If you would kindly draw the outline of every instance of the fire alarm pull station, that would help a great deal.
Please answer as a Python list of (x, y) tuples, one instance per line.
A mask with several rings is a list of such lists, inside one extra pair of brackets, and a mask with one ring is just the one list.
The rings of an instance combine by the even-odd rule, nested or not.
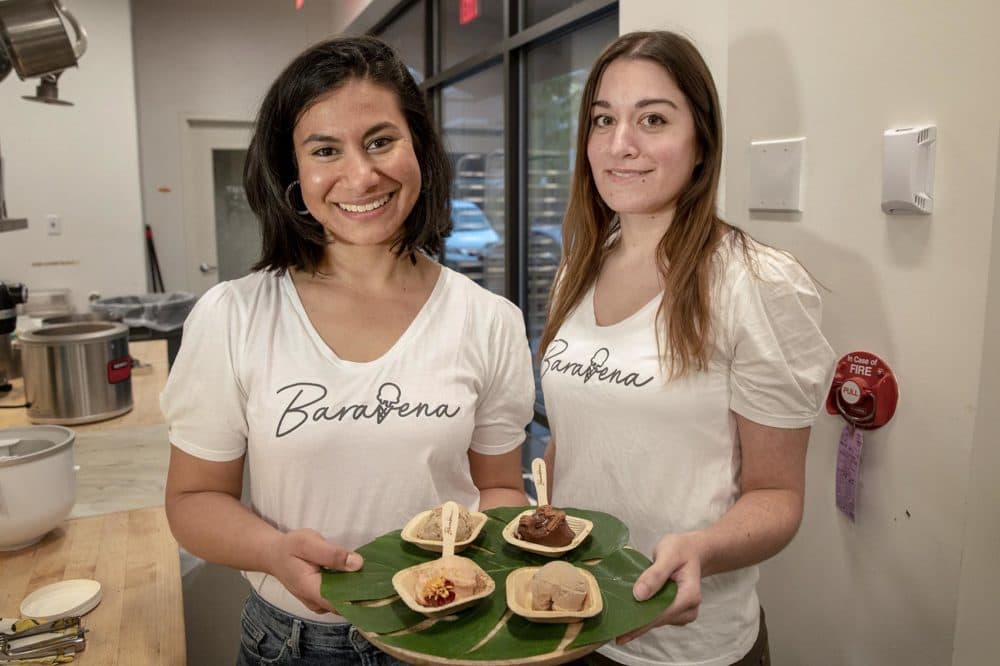
[(869, 352), (857, 351), (846, 355), (838, 361), (832, 385), (828, 397), (826, 407), (830, 414), (840, 414), (851, 426), (868, 430), (876, 429), (886, 424), (894, 414), (898, 398), (898, 387), (894, 374), (884, 360)]
[(885, 361), (870, 352), (858, 351), (846, 355), (838, 361), (826, 405), (827, 411), (832, 414), (839, 414), (847, 423), (842, 430), (839, 444), (836, 474), (836, 506), (853, 521), (856, 517), (857, 495), (863, 439), (862, 430), (874, 430), (886, 424), (893, 417), (898, 400), (898, 386), (894, 374)]

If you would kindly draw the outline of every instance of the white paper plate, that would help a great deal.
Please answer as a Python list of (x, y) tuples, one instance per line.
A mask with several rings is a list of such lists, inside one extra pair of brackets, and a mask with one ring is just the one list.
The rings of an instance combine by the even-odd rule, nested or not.
[(101, 599), (101, 586), (98, 581), (87, 579), (73, 579), (50, 584), (32, 592), (21, 602), (20, 611), (23, 617), (46, 621), (62, 617), (83, 615), (97, 606)]

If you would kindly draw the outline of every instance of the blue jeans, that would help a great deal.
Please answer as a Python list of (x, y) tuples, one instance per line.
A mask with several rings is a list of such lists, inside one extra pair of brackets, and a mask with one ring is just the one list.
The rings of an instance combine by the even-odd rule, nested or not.
[(289, 614), (268, 603), (252, 592), (245, 603), (241, 617), (241, 647), (236, 666), (278, 665), (303, 666), (337, 664), (367, 666), (396, 666), (402, 664), (368, 642), (351, 624), (327, 624), (308, 621)]

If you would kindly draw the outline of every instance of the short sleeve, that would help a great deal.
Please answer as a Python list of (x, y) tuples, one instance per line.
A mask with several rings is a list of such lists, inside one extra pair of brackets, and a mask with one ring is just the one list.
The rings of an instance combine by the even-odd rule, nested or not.
[(821, 299), (810, 276), (793, 258), (770, 248), (759, 247), (757, 271), (743, 269), (733, 282), (728, 327), (732, 358), (730, 376), (731, 410), (762, 425), (783, 428), (810, 427), (825, 400), (834, 367), (834, 353), (821, 331)]
[(474, 452), (487, 455), (497, 455), (511, 451), (524, 442), (526, 427), (533, 417), (535, 393), (531, 357), (521, 313), (511, 302), (498, 298), (495, 320), (488, 331), (488, 343), (484, 349), (488, 359), (484, 366), (487, 370), (488, 376), (483, 384), (484, 389), (477, 403), (471, 448)]
[(247, 439), (246, 398), (236, 373), (239, 332), (243, 329), (235, 296), (227, 283), (221, 283), (208, 291), (200, 298), (185, 321), (181, 346), (160, 399), (160, 406), (168, 424), (170, 442), (185, 452), (202, 459), (221, 462), (236, 459), (245, 452)]

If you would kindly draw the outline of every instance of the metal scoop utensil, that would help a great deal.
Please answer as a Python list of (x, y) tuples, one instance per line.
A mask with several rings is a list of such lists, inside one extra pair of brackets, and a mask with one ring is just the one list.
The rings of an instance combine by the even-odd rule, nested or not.
[[(7, 661), (73, 654), (84, 650), (86, 645), (85, 630), (81, 625), (80, 617), (75, 616), (56, 619), (12, 634), (0, 634), (0, 664)], [(62, 632), (49, 637), (22, 644), (21, 640), (28, 637), (36, 636), (56, 632)]]

